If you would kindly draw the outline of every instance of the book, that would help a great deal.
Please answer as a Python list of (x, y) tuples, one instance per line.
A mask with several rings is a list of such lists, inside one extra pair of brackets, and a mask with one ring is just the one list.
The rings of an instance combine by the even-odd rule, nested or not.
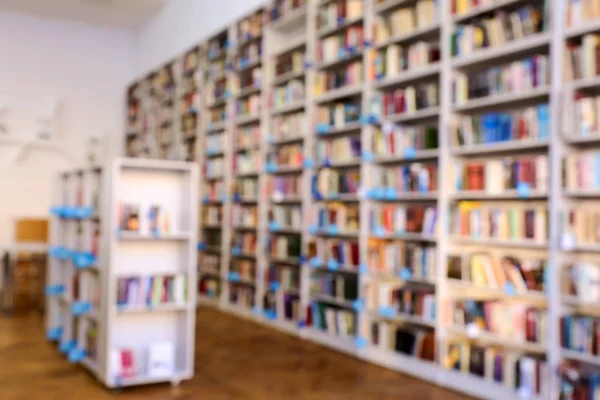
[(383, 124), (382, 126), (376, 127), (372, 137), (372, 148), (374, 156), (383, 157), (404, 157), (414, 150), (429, 150), (438, 148), (438, 126), (426, 125), (408, 126), (400, 124)]
[(322, 196), (327, 197), (343, 195), (355, 195), (357, 194), (360, 182), (360, 169), (358, 168), (340, 169), (324, 168), (319, 170), (317, 174), (316, 187), (312, 187)]
[(326, 304), (319, 302), (313, 302), (311, 308), (309, 308), (309, 320), (316, 329), (323, 331), (335, 336), (355, 336), (357, 327), (356, 326), (357, 323), (355, 314), (351, 311), (342, 309), (333, 305)]
[(182, 274), (177, 274), (170, 276), (152, 276), (142, 277), (120, 278), (117, 282), (117, 293), (116, 304), (121, 307), (131, 307), (148, 306), (166, 304), (184, 304), (187, 300), (186, 276)]
[(379, 231), (385, 234), (396, 234), (401, 235), (405, 233), (419, 233), (425, 236), (433, 236), (436, 232), (437, 211), (434, 207), (418, 206), (386, 205), (382, 205), (369, 211), (369, 226), (371, 231), (375, 233)]
[(381, 115), (385, 116), (389, 116), (412, 113), (421, 110), (437, 107), (440, 101), (439, 94), (439, 86), (436, 80), (435, 82), (424, 82), (400, 88), (384, 91), (375, 96), (373, 103), (371, 107), (381, 111)]
[(173, 375), (175, 371), (175, 347), (173, 342), (166, 341), (164, 342), (158, 342), (150, 344), (148, 351), (147, 374), (150, 377), (168, 377)]
[(347, 27), (340, 33), (336, 33), (328, 36), (320, 40), (317, 44), (317, 62), (322, 63), (327, 63), (336, 61), (342, 58), (346, 58), (358, 54), (363, 46), (364, 40), (364, 29), (362, 25), (353, 25)]
[(435, 192), (438, 188), (438, 172), (437, 163), (432, 162), (428, 163), (414, 163), (395, 166), (384, 166), (377, 171), (373, 170), (371, 180), (377, 189), (391, 190), (397, 195), (404, 193), (424, 193)]
[(270, 223), (275, 223), (278, 230), (282, 229), (295, 230), (301, 231), (302, 227), (302, 208), (298, 205), (273, 205), (269, 211), (269, 217), (268, 219)]
[(268, 15), (269, 21), (273, 22), (279, 20), (295, 10), (306, 5), (307, 1), (305, 0), (279, 0), (272, 3), (268, 11)]
[[(242, 227), (246, 228), (251, 227), (257, 227), (258, 221), (258, 207), (255, 205), (239, 204), (235, 204), (232, 208), (232, 216), (231, 218), (233, 227)], [(220, 225), (220, 222), (216, 223)]]
[(300, 194), (302, 183), (302, 176), (294, 175), (280, 175), (276, 176), (270, 175), (267, 181), (267, 193), (269, 193), (272, 201), (277, 202), (283, 201), (289, 198), (297, 198)]
[(317, 75), (314, 83), (313, 90), (314, 96), (318, 96), (333, 90), (358, 85), (364, 82), (364, 76), (365, 72), (362, 61), (359, 60), (338, 68), (334, 69), (320, 71)]
[(420, 280), (431, 281), (435, 280), (436, 272), (436, 249), (434, 245), (428, 245), (398, 241), (392, 241), (370, 238), (368, 244), (367, 266), (369, 271), (386, 273), (395, 276), (399, 277), (408, 272), (408, 276), (413, 280)]
[(359, 226), (359, 207), (355, 204), (333, 203), (326, 204), (320, 204), (312, 210), (315, 215), (313, 220), (316, 222), (316, 227), (320, 229), (325, 229), (335, 225), (340, 232), (358, 232)]
[(270, 106), (275, 110), (291, 105), (303, 102), (305, 98), (305, 88), (304, 81), (300, 79), (295, 79), (285, 82), (284, 84), (277, 86), (273, 89)]
[(374, 38), (376, 43), (382, 43), (392, 38), (408, 35), (418, 30), (430, 27), (439, 21), (439, 4), (432, 0), (418, 0), (411, 6), (394, 9), (390, 12), (383, 14), (376, 14), (374, 24)]
[(438, 42), (430, 42), (421, 40), (407, 45), (391, 44), (377, 52), (374, 61), (375, 68), (371, 77), (372, 80), (381, 80), (387, 78), (392, 78), (406, 71), (411, 71), (426, 67), (437, 63), (440, 59), (440, 50)]
[(330, 129), (341, 129), (348, 125), (348, 124), (358, 122), (361, 114), (361, 104), (359, 100), (353, 99), (348, 99), (345, 101), (337, 102), (318, 106), (316, 110), (316, 126), (326, 126)]
[(291, 168), (303, 166), (303, 146), (300, 144), (291, 144), (289, 145), (284, 145), (280, 146), (267, 154), (267, 163), (275, 165), (279, 168), (283, 168), (287, 167)]
[(309, 132), (308, 125), (308, 121), (306, 120), (304, 112), (295, 112), (293, 113), (288, 113), (274, 116), (271, 120), (270, 140), (274, 141), (286, 139), (299, 138), (303, 137), (305, 133)]
[(324, 163), (327, 161), (333, 163), (340, 163), (356, 161), (361, 157), (361, 142), (360, 137), (352, 136), (348, 136), (350, 137), (326, 138), (317, 141), (316, 148), (316, 158), (320, 163)]
[(274, 258), (281, 259), (297, 258), (300, 257), (302, 240), (300, 236), (296, 235), (283, 235), (271, 234), (267, 240), (267, 244), (268, 254)]

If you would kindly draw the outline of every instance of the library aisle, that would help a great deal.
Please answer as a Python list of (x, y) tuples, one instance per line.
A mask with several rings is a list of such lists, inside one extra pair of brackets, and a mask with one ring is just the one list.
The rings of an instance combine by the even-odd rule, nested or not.
[(196, 333), (195, 375), (193, 379), (178, 387), (163, 384), (128, 388), (117, 394), (109, 391), (94, 382), (94, 378), (79, 366), (57, 356), (55, 346), (45, 340), (42, 319), (34, 316), (0, 317), (0, 347), (3, 355), (0, 359), (0, 399), (5, 400), (30, 399), (78, 399), (101, 400), (118, 398), (124, 400), (179, 400), (206, 399), (215, 400), (304, 399), (317, 400), (334, 399), (359, 400), (411, 399), (448, 400), (469, 399), (465, 396), (447, 391), (433, 385), (372, 365), (259, 325), (207, 308), (200, 308), (197, 314)]

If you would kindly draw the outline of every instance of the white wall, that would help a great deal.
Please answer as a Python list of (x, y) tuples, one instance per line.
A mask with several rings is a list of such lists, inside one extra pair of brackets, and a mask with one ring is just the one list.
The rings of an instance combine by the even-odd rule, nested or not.
[(138, 43), (138, 75), (142, 75), (182, 54), (222, 28), (231, 24), (244, 15), (265, 4), (266, 0), (170, 0), (161, 12), (152, 20), (144, 25), (139, 34)]
[[(5, 121), (15, 136), (32, 135), (35, 129), (34, 116), (46, 96), (54, 96), (63, 102), (61, 117), (61, 139), (72, 153), (82, 155), (82, 146), (88, 132), (102, 132), (110, 136), (109, 156), (120, 154), (122, 146), (121, 137), (124, 124), (124, 92), (127, 84), (136, 74), (136, 37), (133, 32), (28, 16), (14, 13), (0, 12), (0, 97), (6, 97), (11, 105)], [(47, 216), (53, 197), (53, 180), (57, 171), (71, 165), (55, 155), (39, 151), (31, 152), (21, 165), (12, 165), (11, 160), (15, 152), (15, 147), (0, 146), (0, 248), (12, 241), (12, 222), (15, 218), (31, 216)]]

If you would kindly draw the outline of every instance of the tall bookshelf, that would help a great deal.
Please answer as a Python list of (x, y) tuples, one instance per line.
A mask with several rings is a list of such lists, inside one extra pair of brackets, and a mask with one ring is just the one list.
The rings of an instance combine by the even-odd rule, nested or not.
[[(222, 211), (216, 226), (223, 238), (216, 249), (202, 238), (201, 253), (220, 252), (221, 257), (214, 265), (212, 299), (203, 291), (201, 298), (227, 311), (364, 359), (468, 394), (490, 398), (555, 398), (562, 392), (580, 390), (581, 380), (573, 382), (574, 370), (584, 377), (597, 370), (597, 351), (566, 343), (559, 328), (571, 324), (577, 332), (595, 332), (586, 318), (600, 315), (589, 299), (568, 285), (577, 270), (594, 277), (598, 240), (592, 235), (597, 186), (577, 168), (594, 169), (599, 117), (594, 99), (599, 87), (594, 56), (600, 17), (592, 3), (509, 0), (431, 2), (426, 0), (275, 1), (247, 14), (209, 39), (206, 49), (210, 60), (210, 42), (225, 36), (231, 45), (224, 53), (229, 94), (218, 100), (229, 109), (224, 120), (210, 123), (200, 140), (208, 144), (211, 130), (225, 132)], [(245, 309), (229, 306), (233, 255), (230, 245), (237, 232), (256, 229), (256, 248), (251, 254), (257, 265), (249, 283), (256, 291)], [(256, 127), (250, 144), (257, 147), (259, 169), (248, 178), (260, 184), (242, 185), (233, 161), (239, 154), (240, 125)], [(129, 89), (130, 131), (134, 131), (144, 80)], [(248, 18), (265, 12), (262, 36), (238, 36)], [(239, 101), (255, 94), (260, 98), (260, 115), (240, 116)], [(508, 309), (512, 319), (505, 324), (477, 323), (472, 315), (492, 313), (499, 318)], [(245, 74), (261, 65), (262, 86), (239, 89)], [(239, 65), (246, 45), (260, 41), (262, 58)], [(252, 210), (251, 226), (233, 226), (234, 209)], [(299, 238), (301, 251), (291, 254), (275, 244), (289, 237)], [(302, 155), (300, 163), (289, 167), (279, 164), (289, 153)], [(208, 100), (199, 117), (211, 122), (212, 103)], [(220, 77), (209, 77), (203, 90), (211, 91)], [(208, 207), (208, 185), (203, 185), (203, 209)], [(303, 94), (293, 97), (291, 82), (297, 91), (303, 83)], [(498, 379), (496, 361), (507, 371)], [(200, 271), (212, 264), (201, 258)]]
[(199, 169), (193, 164), (180, 162), (132, 159), (117, 159), (105, 167), (95, 166), (62, 173), (59, 178), (57, 195), (52, 212), (52, 241), (46, 291), (48, 297), (47, 332), (48, 340), (59, 342), (59, 350), (67, 355), (69, 361), (81, 364), (109, 388), (164, 382), (176, 384), (193, 376), (194, 362), (196, 291), (196, 237)]

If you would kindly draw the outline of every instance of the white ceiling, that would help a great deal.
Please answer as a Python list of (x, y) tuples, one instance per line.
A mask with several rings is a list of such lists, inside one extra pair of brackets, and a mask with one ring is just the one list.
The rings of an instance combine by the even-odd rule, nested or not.
[(164, 6), (167, 0), (0, 0), (0, 9), (22, 12), (42, 16), (61, 18), (92, 24), (113, 26), (124, 28), (137, 28), (150, 19)]

